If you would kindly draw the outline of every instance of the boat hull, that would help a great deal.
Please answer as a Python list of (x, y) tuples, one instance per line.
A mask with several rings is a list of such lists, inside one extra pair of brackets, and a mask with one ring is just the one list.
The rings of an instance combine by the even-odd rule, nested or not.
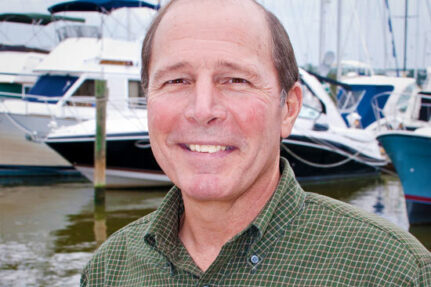
[[(151, 150), (147, 133), (119, 135), (111, 135), (107, 137), (106, 149), (107, 159), (107, 186), (154, 186), (167, 185), (171, 183), (157, 163)], [(353, 159), (346, 160), (346, 156), (314, 144), (305, 142), (306, 138), (293, 137), (283, 141), (281, 155), (288, 159), (299, 181), (328, 180), (356, 176), (361, 176), (365, 174), (374, 174), (378, 172), (378, 168), (364, 164)], [(66, 159), (91, 180), (93, 176), (94, 156), (94, 137), (90, 136), (86, 137), (79, 136), (70, 138), (48, 139), (46, 143)], [(316, 165), (309, 165), (310, 161)]]
[(0, 114), (0, 177), (11, 176), (51, 176), (49, 175), (57, 176), (63, 174), (63, 170), (68, 176), (73, 170), (73, 166), (46, 145), (47, 144), (33, 142), (26, 139), (26, 134), (14, 126), (7, 118), (4, 114)]
[(381, 142), (386, 152), (390, 158), (400, 178), (404, 191), (406, 199), (415, 202), (431, 204), (431, 175), (430, 171), (431, 153), (431, 137), (423, 135), (418, 135), (411, 132), (387, 132), (378, 135), (377, 139)]

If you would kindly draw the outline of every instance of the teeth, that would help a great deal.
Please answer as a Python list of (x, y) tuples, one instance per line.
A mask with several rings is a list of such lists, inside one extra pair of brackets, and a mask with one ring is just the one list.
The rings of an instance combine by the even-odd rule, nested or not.
[(209, 153), (213, 153), (221, 151), (225, 151), (227, 147), (226, 146), (212, 145), (198, 145), (192, 144), (187, 147), (192, 151), (196, 152)]

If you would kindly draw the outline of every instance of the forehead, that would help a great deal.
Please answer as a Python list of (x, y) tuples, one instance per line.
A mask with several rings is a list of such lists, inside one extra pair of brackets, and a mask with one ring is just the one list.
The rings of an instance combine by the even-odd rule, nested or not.
[(155, 34), (153, 44), (153, 56), (157, 56), (159, 49), (171, 45), (175, 45), (178, 40), (188, 39), (192, 39), (196, 41), (208, 41), (229, 42), (234, 44), (241, 48), (246, 47), (253, 49), (259, 54), (270, 54), (271, 47), (270, 33), (263, 9), (252, 1), (248, 0), (179, 0), (172, 5), (164, 16), (159, 25)]

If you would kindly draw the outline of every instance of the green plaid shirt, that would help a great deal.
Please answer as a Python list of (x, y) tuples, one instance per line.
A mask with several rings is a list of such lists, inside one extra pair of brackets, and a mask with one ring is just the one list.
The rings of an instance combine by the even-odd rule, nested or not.
[(225, 244), (216, 259), (206, 272), (202, 272), (196, 265), (178, 238), (178, 226), (180, 217), (184, 211), (180, 192), (176, 187), (172, 188), (157, 211), (134, 222), (113, 234), (97, 251), (85, 269), (81, 279), (81, 286), (300, 286), (431, 286), (431, 255), (414, 237), (382, 219), (356, 209), (349, 205), (320, 195), (304, 192), (296, 181), (293, 173), (286, 160), (281, 159), (282, 176), (274, 195), (257, 217), (248, 227)]

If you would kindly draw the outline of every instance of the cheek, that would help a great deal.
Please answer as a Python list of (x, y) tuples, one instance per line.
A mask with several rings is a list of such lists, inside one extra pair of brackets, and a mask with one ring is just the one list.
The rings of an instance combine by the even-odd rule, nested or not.
[(151, 136), (159, 136), (164, 134), (168, 132), (172, 128), (178, 113), (178, 109), (174, 108), (174, 105), (167, 104), (163, 101), (153, 100), (155, 101), (149, 101), (147, 106), (148, 112), (148, 125), (149, 131)]
[(248, 135), (255, 135), (259, 137), (270, 132), (273, 128), (270, 127), (274, 122), (276, 115), (276, 111), (272, 109), (266, 103), (258, 101), (247, 103), (242, 102), (235, 106), (240, 107), (240, 108), (234, 112), (237, 122), (241, 125), (241, 129)]

